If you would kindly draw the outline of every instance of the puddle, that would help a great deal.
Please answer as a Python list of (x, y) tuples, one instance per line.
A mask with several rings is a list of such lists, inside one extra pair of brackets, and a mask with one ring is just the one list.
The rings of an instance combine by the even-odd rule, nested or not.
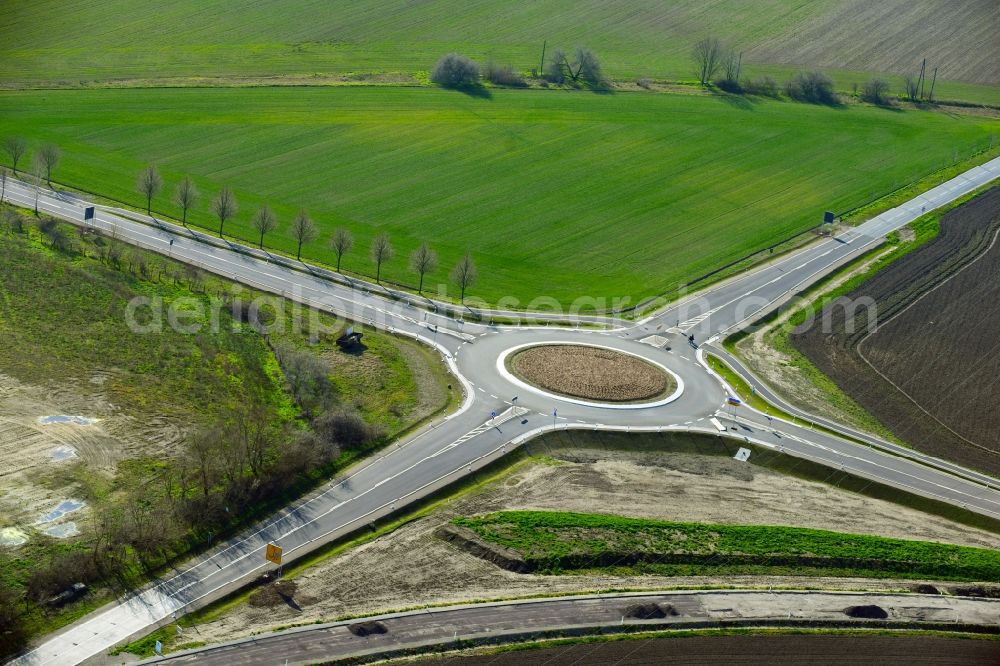
[(4, 546), (17, 547), (27, 542), (27, 534), (18, 528), (12, 527), (8, 527), (0, 529), (0, 546)]
[(44, 533), (49, 536), (57, 538), (67, 538), (75, 536), (80, 533), (75, 522), (70, 521), (62, 524), (50, 527), (44, 530)]
[(69, 424), (85, 426), (95, 423), (96, 419), (81, 416), (65, 415), (52, 415), (38, 418), (39, 423), (44, 425), (53, 424)]
[(49, 456), (55, 461), (61, 461), (76, 457), (77, 453), (75, 449), (69, 446), (61, 445), (51, 450)]
[(40, 524), (52, 522), (71, 512), (75, 511), (85, 506), (85, 502), (73, 500), (63, 500), (57, 507), (39, 519), (35, 524)]

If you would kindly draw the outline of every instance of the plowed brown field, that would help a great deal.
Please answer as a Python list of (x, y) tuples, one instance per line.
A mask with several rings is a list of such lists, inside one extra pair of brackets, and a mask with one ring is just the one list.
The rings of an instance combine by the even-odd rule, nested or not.
[(704, 636), (642, 640), (627, 640), (510, 652), (493, 655), (436, 657), (418, 661), (421, 665), (444, 664), (455, 666), (604, 666), (610, 664), (629, 666), (672, 664), (710, 665), (729, 664), (769, 666), (775, 664), (796, 664), (849, 666), (870, 664), (909, 666), (917, 664), (940, 666), (999, 663), (1000, 659), (1000, 642), (936, 637), (884, 636), (759, 635), (755, 636)]
[(938, 237), (880, 272), (845, 298), (871, 297), (877, 306), (877, 326), (870, 327), (866, 308), (853, 311), (834, 305), (827, 308), (829, 327), (821, 320), (790, 335), (794, 345), (843, 389), (907, 443), (924, 452), (1000, 475), (1000, 411), (995, 405), (1000, 387), (1000, 244), (1000, 188), (994, 188), (943, 216)]

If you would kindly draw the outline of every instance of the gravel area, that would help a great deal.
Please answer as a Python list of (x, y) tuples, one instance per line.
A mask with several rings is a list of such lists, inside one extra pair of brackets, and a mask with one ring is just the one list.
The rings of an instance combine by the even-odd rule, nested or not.
[(605, 402), (631, 402), (647, 400), (672, 392), (676, 387), (676, 381), (661, 369), (639, 358), (609, 349), (580, 345), (540, 345), (523, 350), (513, 355), (508, 362), (511, 371), (523, 380), (547, 391), (573, 397)]

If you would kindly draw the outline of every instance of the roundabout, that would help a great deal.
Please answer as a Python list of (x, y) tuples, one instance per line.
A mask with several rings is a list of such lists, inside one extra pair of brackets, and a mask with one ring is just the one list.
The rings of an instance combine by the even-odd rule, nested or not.
[[(470, 380), (475, 397), (509, 406), (519, 406), (557, 422), (657, 429), (689, 421), (707, 421), (726, 401), (726, 389), (699, 361), (697, 350), (676, 339), (670, 350), (604, 332), (547, 327), (492, 330), (459, 347), (455, 357), (458, 373)], [(512, 367), (523, 359), (530, 362), (528, 370)]]

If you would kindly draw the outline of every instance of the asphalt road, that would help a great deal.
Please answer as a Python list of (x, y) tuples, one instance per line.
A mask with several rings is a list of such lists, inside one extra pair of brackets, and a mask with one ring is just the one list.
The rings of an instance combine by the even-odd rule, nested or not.
[[(854, 620), (843, 612), (849, 607), (875, 605), (887, 612), (886, 622), (931, 626), (966, 624), (997, 628), (1000, 600), (947, 597), (935, 595), (840, 593), (781, 591), (692, 591), (571, 597), (450, 607), (365, 618), (364, 622), (377, 621), (386, 629), (385, 633), (356, 637), (349, 628), (360, 620), (309, 626), (217, 645), (140, 662), (144, 664), (227, 666), (245, 664), (277, 664), (302, 665), (349, 657), (375, 659), (402, 650), (452, 647), (458, 638), (496, 642), (516, 642), (544, 632), (562, 632), (594, 628), (609, 632), (627, 630), (681, 629), (716, 625), (722, 622), (747, 625), (812, 623), (833, 626), (847, 624), (860, 626), (883, 625), (882, 621)], [(631, 607), (652, 604), (677, 613), (660, 619), (638, 620), (629, 616)]]
[[(268, 542), (281, 544), (288, 560), (372, 522), (498, 458), (528, 438), (554, 428), (597, 428), (623, 430), (683, 430), (722, 435), (822, 463), (845, 472), (1000, 518), (1000, 494), (957, 466), (952, 473), (922, 463), (919, 453), (908, 459), (739, 407), (735, 419), (724, 406), (728, 389), (703, 363), (702, 351), (687, 342), (687, 334), (709, 342), (769, 309), (926, 211), (945, 204), (1000, 176), (1000, 159), (996, 159), (852, 230), (702, 292), (640, 322), (606, 330), (554, 327), (500, 327), (460, 321), (388, 297), (382, 288), (350, 280), (330, 280), (329, 272), (247, 249), (161, 221), (101, 207), (91, 224), (105, 233), (243, 283), (360, 322), (418, 339), (438, 349), (465, 386), (466, 399), (458, 412), (376, 456), (311, 496), (123, 601), (100, 610), (56, 634), (13, 664), (76, 664), (170, 618), (222, 596), (271, 568), (262, 557)], [(523, 388), (500, 370), (497, 357), (512, 347), (549, 341), (582, 342), (628, 351), (668, 368), (684, 387), (672, 401), (654, 406), (597, 407)], [(29, 209), (35, 207), (54, 216), (82, 225), (85, 200), (8, 180), (8, 199)]]

